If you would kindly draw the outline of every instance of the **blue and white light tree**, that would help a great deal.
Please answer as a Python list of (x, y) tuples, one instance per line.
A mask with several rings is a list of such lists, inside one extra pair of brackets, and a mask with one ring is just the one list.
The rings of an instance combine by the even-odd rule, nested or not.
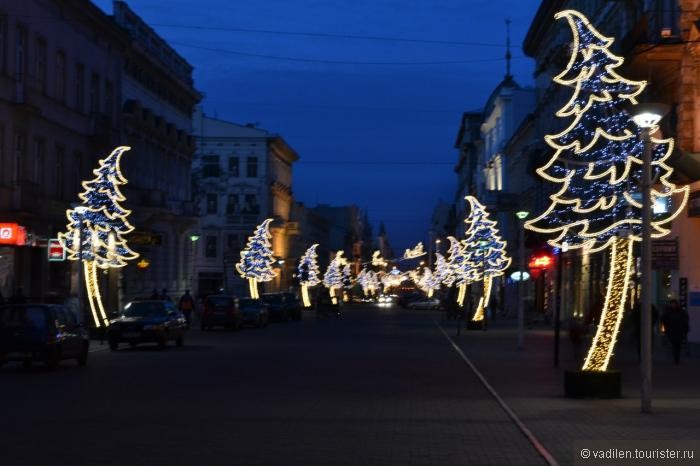
[(448, 249), (449, 258), (448, 262), (450, 273), (445, 276), (443, 283), (449, 287), (454, 284), (457, 287), (458, 293), (456, 300), (459, 306), (463, 306), (464, 301), (466, 294), (467, 285), (479, 279), (478, 271), (473, 263), (468, 260), (470, 256), (465, 243), (461, 242), (454, 237), (450, 236), (448, 238), (450, 245)]
[(131, 212), (120, 204), (126, 200), (119, 187), (127, 182), (120, 169), (121, 156), (131, 148), (122, 145), (114, 149), (106, 158), (99, 161), (99, 165), (92, 173), (96, 176), (91, 180), (82, 182), (84, 191), (78, 195), (81, 201), (80, 207), (68, 209), (66, 213), (68, 219), (67, 232), (59, 234), (59, 238), (66, 249), (70, 260), (81, 260), (88, 298), (94, 322), (97, 327), (109, 325), (100, 294), (97, 269), (121, 268), (130, 260), (136, 259), (139, 255), (130, 249), (124, 236), (134, 230), (126, 218)]
[(470, 209), (469, 215), (464, 221), (467, 226), (464, 243), (467, 251), (467, 262), (470, 266), (474, 279), (483, 281), (483, 293), (473, 317), (472, 321), (478, 322), (484, 319), (485, 310), (488, 306), (490, 298), (493, 277), (502, 276), (511, 263), (511, 259), (507, 255), (506, 248), (507, 242), (502, 240), (496, 227), (497, 223), (489, 218), (489, 215), (484, 206), (473, 196), (466, 196), (465, 200), (469, 203)]
[(298, 266), (298, 274), (301, 287), (302, 301), (305, 307), (311, 307), (311, 303), (308, 292), (308, 288), (314, 286), (318, 285), (321, 281), (319, 277), (320, 273), (317, 260), (317, 254), (316, 250), (319, 244), (314, 244), (307, 249), (302, 257)]
[(274, 257), (270, 240), (272, 236), (269, 230), (269, 226), (273, 219), (269, 218), (256, 227), (254, 234), (248, 238), (247, 246), (240, 253), (241, 260), (236, 265), (236, 269), (242, 278), (248, 279), (251, 299), (259, 299), (259, 294), (257, 284), (259, 282), (267, 282), (273, 280), (277, 274), (273, 269), (273, 265), (277, 261)]
[(337, 251), (336, 255), (330, 263), (323, 277), (323, 283), (328, 288), (330, 296), (334, 303), (337, 302), (336, 290), (342, 289), (343, 283), (342, 267), (346, 264), (346, 260), (343, 256), (343, 251)]
[[(536, 171), (544, 179), (560, 186), (551, 197), (551, 204), (543, 213), (526, 222), (526, 228), (550, 236), (549, 244), (557, 248), (580, 249), (590, 253), (609, 249), (611, 254), (607, 294), (596, 334), (583, 366), (583, 371), (605, 371), (611, 358), (624, 311), (633, 260), (633, 243), (641, 240), (642, 220), (641, 187), (644, 145), (640, 130), (626, 111), (624, 106), (637, 104), (636, 97), (646, 88), (646, 82), (629, 80), (620, 76), (616, 70), (625, 61), (609, 50), (615, 39), (601, 35), (583, 14), (573, 9), (556, 13), (555, 18), (566, 20), (572, 33), (571, 55), (565, 69), (553, 78), (554, 82), (571, 90), (571, 97), (555, 115), (569, 120), (569, 125), (562, 132), (545, 136), (545, 141), (553, 150), (551, 159)], [(665, 214), (654, 215), (651, 224), (653, 239), (669, 234), (669, 222), (682, 211), (688, 197), (688, 187), (678, 187), (669, 180), (673, 169), (665, 163), (673, 149), (673, 139), (652, 138), (651, 170), (656, 186), (650, 189), (652, 205), (657, 202), (667, 203), (674, 194), (680, 202)]]
[(343, 295), (343, 299), (346, 303), (349, 299), (349, 295), (354, 283), (351, 264), (346, 263), (342, 269), (342, 277)]

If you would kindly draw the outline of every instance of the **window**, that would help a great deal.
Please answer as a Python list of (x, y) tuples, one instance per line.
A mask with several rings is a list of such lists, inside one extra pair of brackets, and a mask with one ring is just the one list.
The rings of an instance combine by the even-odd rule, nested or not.
[(84, 104), (85, 84), (84, 80), (85, 78), (84, 73), (85, 75), (84, 65), (81, 63), (76, 63), (75, 72), (75, 107), (77, 111), (82, 112), (84, 111)]
[(0, 18), (0, 73), (5, 73), (5, 62), (7, 42), (7, 16), (1, 13)]
[(220, 174), (219, 157), (215, 155), (210, 155), (204, 156), (202, 158), (203, 167), (202, 165), (202, 176), (205, 178), (214, 177), (218, 177)]
[(245, 194), (245, 200), (243, 209), (243, 213), (254, 214), (258, 214), (260, 209), (258, 203), (256, 194)]
[(236, 194), (229, 194), (228, 196), (228, 200), (226, 208), (226, 212), (228, 215), (232, 215), (237, 213), (239, 209), (238, 202), (238, 195)]
[(100, 76), (96, 73), (92, 73), (90, 83), (90, 103), (89, 101), (90, 108), (90, 112), (94, 113), (98, 113), (100, 110)]
[(217, 254), (217, 240), (216, 236), (210, 236), (206, 236), (205, 243), (205, 258), (216, 258)]
[(258, 162), (256, 157), (248, 157), (247, 160), (247, 177), (257, 177), (258, 175)]
[(22, 161), (25, 149), (25, 139), (23, 133), (15, 133), (14, 140), (14, 183), (18, 185), (22, 178), (22, 168), (21, 161)]
[(239, 242), (239, 238), (237, 234), (228, 234), (227, 237), (227, 248), (229, 252), (235, 252), (239, 251), (240, 247)]
[(105, 89), (104, 110), (105, 114), (111, 118), (113, 116), (114, 106), (114, 90), (112, 81), (106, 79), (105, 85)]
[(55, 93), (55, 98), (61, 102), (65, 102), (66, 94), (66, 56), (64, 52), (58, 51), (56, 55), (56, 59), (55, 82), (56, 86)]
[(38, 184), (42, 184), (45, 165), (45, 143), (44, 139), (40, 138), (35, 138), (34, 141), (33, 168), (31, 176), (31, 181)]
[(233, 177), (239, 177), (239, 157), (235, 157), (231, 156), (233, 157), (229, 157), (228, 166), (229, 175)]
[(218, 195), (216, 194), (207, 194), (206, 199), (206, 210), (207, 214), (217, 214), (218, 208)]
[(27, 31), (24, 26), (18, 25), (16, 31), (15, 64), (15, 78), (17, 81), (24, 82), (26, 78), (26, 69), (27, 47)]
[(503, 190), (503, 186), (502, 159), (501, 155), (497, 155), (488, 162), (484, 171), (486, 184), (486, 189), (492, 191), (499, 191)]
[(55, 170), (55, 176), (53, 177), (55, 185), (56, 197), (59, 199), (63, 199), (64, 194), (65, 190), (65, 146), (61, 145), (56, 145), (55, 150), (56, 157), (55, 160), (56, 165)]
[(45, 39), (41, 38), (37, 38), (35, 60), (35, 70), (37, 82), (37, 86), (40, 92), (46, 93), (47, 71), (47, 47)]

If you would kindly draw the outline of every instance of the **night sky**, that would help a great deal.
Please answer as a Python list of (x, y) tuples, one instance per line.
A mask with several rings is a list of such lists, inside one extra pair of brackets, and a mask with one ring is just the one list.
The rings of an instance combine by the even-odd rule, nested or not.
[[(452, 201), (456, 184), (453, 168), (457, 153), (453, 147), (462, 111), (480, 109), (505, 73), (505, 19), (512, 19), (513, 74), (520, 85), (532, 85), (532, 60), (523, 57), (521, 44), (540, 1), (532, 0), (264, 0), (249, 1), (211, 0), (170, 0), (166, 9), (160, 0), (130, 0), (129, 5), (195, 67), (195, 86), (206, 95), (202, 105), (207, 114), (239, 123), (255, 122), (265, 129), (280, 134), (302, 157), (294, 168), (294, 197), (311, 207), (318, 203), (355, 204), (368, 210), (375, 230), (382, 219), (397, 253), (427, 237), (427, 225), (437, 199)], [(111, 0), (98, 0), (94, 2), (111, 14)], [(411, 39), (411, 41), (381, 40), (377, 37)], [(371, 40), (346, 36), (374, 36)], [(299, 35), (290, 33), (313, 33), (318, 35)]]

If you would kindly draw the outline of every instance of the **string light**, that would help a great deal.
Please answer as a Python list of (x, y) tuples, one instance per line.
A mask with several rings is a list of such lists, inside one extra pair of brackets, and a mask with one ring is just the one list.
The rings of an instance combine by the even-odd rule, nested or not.
[(242, 278), (248, 279), (250, 296), (254, 299), (259, 299), (258, 282), (267, 282), (273, 280), (277, 274), (273, 269), (273, 265), (277, 260), (274, 258), (270, 240), (272, 236), (269, 230), (270, 225), (273, 219), (269, 217), (257, 226), (252, 236), (248, 238), (246, 247), (240, 253), (241, 260), (235, 265), (236, 269)]
[(386, 267), (389, 263), (381, 257), (381, 252), (378, 250), (373, 252), (371, 263), (373, 266), (380, 267)]
[[(639, 181), (643, 178), (642, 158), (644, 147), (640, 129), (620, 106), (624, 101), (637, 105), (636, 97), (644, 91), (647, 82), (624, 79), (615, 71), (625, 60), (609, 51), (615, 39), (601, 35), (583, 14), (574, 10), (564, 10), (555, 15), (555, 19), (566, 19), (573, 36), (571, 54), (565, 69), (553, 78), (554, 82), (574, 89), (571, 98), (555, 115), (572, 120), (562, 132), (545, 136), (545, 143), (553, 149), (551, 159), (536, 171), (545, 180), (561, 185), (550, 197), (551, 203), (543, 213), (526, 222), (525, 227), (536, 232), (550, 235), (549, 244), (560, 249), (566, 243), (570, 249), (582, 249), (585, 254), (611, 249), (611, 259), (605, 305), (597, 331), (583, 367), (586, 371), (606, 371), (612, 355), (624, 310), (631, 266), (633, 242), (641, 241), (642, 222), (641, 188)], [(679, 201), (675, 210), (671, 209), (667, 214), (652, 216), (652, 239), (668, 235), (670, 222), (682, 211), (689, 197), (689, 187), (678, 187), (669, 181), (673, 171), (665, 162), (673, 151), (674, 139), (653, 138), (651, 170), (658, 183), (650, 191), (652, 205), (677, 195)]]
[(427, 253), (424, 251), (424, 247), (421, 241), (414, 248), (410, 249), (406, 249), (403, 256), (404, 259), (412, 259), (420, 257), (425, 255)]
[(66, 232), (59, 233), (58, 237), (67, 252), (67, 258), (74, 261), (82, 259), (85, 283), (88, 299), (96, 327), (110, 326), (102, 301), (96, 269), (120, 268), (126, 265), (128, 261), (135, 259), (139, 256), (128, 247), (124, 236), (135, 229), (126, 219), (131, 212), (120, 205), (126, 200), (119, 187), (128, 182), (121, 172), (120, 163), (122, 155), (131, 149), (127, 146), (118, 146), (106, 158), (99, 160), (97, 168), (92, 171), (95, 176), (92, 180), (82, 182), (83, 191), (78, 196), (81, 201), (80, 207), (66, 210), (68, 222)]
[(336, 289), (341, 288), (343, 284), (342, 268), (346, 263), (345, 259), (343, 256), (343, 251), (337, 251), (337, 252), (334, 258), (330, 263), (323, 277), (323, 284), (328, 288), (330, 296), (334, 305), (337, 303), (337, 297), (335, 293)]
[(506, 252), (507, 242), (500, 237), (496, 221), (490, 219), (485, 207), (473, 196), (469, 195), (464, 198), (468, 202), (470, 209), (469, 214), (464, 221), (467, 226), (464, 243), (464, 247), (467, 251), (466, 261), (468, 268), (472, 271), (473, 281), (483, 280), (483, 295), (471, 320), (477, 322), (484, 320), (485, 310), (489, 304), (492, 286), (493, 277), (502, 276), (511, 263), (511, 258), (508, 257)]
[(322, 282), (319, 277), (320, 272), (317, 261), (317, 250), (318, 244), (312, 244), (305, 252), (300, 260), (298, 267), (299, 280), (301, 287), (302, 300), (304, 307), (311, 307), (311, 302), (309, 297), (308, 288), (317, 285)]

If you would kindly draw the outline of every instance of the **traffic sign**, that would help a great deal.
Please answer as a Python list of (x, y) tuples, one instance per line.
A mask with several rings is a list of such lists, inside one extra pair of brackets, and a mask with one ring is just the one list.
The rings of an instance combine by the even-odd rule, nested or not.
[(47, 244), (48, 256), (48, 261), (65, 261), (66, 257), (66, 252), (65, 248), (59, 239), (55, 238), (49, 239)]

